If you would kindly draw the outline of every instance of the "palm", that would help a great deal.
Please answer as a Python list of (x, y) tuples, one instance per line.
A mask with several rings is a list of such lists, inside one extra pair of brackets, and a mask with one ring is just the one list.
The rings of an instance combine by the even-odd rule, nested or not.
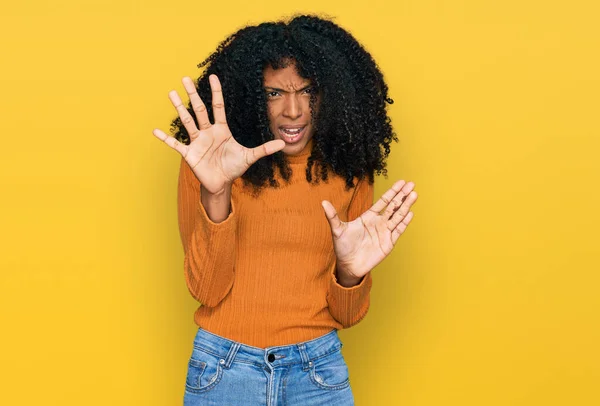
[(399, 237), (405, 230), (413, 216), (410, 209), (417, 197), (417, 193), (413, 191), (414, 183), (410, 182), (405, 184), (403, 180), (397, 182), (368, 210), (351, 222), (344, 222), (340, 220), (333, 206), (329, 203), (324, 207), (331, 227), (335, 252), (337, 260), (337, 268), (350, 276), (358, 278), (363, 277), (391, 253)]
[(157, 128), (152, 133), (182, 155), (204, 188), (211, 193), (218, 193), (235, 180), (244, 174), (249, 167), (260, 158), (278, 151), (284, 148), (285, 144), (284, 140), (273, 140), (254, 148), (247, 148), (239, 144), (233, 137), (227, 123), (221, 85), (216, 75), (210, 75), (209, 79), (212, 93), (212, 105), (214, 117), (214, 125), (209, 120), (207, 110), (199, 95), (193, 82), (189, 77), (185, 77), (182, 81), (190, 99), (198, 124), (197, 128), (191, 115), (185, 107), (176, 91), (170, 91), (169, 96), (171, 101), (178, 112), (183, 123), (190, 137), (190, 145), (182, 144)]
[(387, 229), (384, 223), (378, 219), (367, 215), (371, 212), (367, 212), (362, 216), (353, 221), (346, 224), (346, 228), (340, 237), (334, 240), (334, 249), (340, 268), (352, 270), (352, 274), (360, 277), (364, 275), (363, 270), (371, 270), (377, 265), (392, 251), (393, 245), (391, 241), (391, 231)]
[(233, 138), (229, 129), (226, 124), (215, 124), (208, 129), (203, 131), (189, 144), (187, 152), (184, 158), (202, 185), (211, 193), (215, 193), (221, 190), (225, 184), (231, 183), (237, 178), (244, 174), (250, 165), (247, 158), (251, 150), (241, 145)]

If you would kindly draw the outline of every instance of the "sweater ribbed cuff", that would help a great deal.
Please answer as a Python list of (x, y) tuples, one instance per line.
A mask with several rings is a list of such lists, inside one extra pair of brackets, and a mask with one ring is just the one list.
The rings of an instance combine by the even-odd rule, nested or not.
[(335, 271), (335, 261), (330, 274), (329, 289), (328, 287), (327, 299), (332, 316), (346, 328), (351, 326), (357, 323), (365, 317), (369, 307), (370, 301), (370, 292), (372, 285), (372, 277), (370, 272), (365, 275), (359, 284), (351, 287), (344, 287), (337, 282)]

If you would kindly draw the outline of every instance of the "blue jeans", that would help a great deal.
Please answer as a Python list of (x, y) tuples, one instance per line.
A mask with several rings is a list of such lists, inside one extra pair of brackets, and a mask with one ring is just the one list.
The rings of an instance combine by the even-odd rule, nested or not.
[(232, 406), (295, 406), (311, 406), (315, 405), (340, 406), (354, 405), (354, 400), (349, 380), (349, 371), (341, 351), (342, 344), (335, 329), (324, 335), (311, 340), (289, 345), (260, 348), (236, 342), (199, 328), (195, 338), (187, 372), (184, 399), (184, 406), (207, 405)]

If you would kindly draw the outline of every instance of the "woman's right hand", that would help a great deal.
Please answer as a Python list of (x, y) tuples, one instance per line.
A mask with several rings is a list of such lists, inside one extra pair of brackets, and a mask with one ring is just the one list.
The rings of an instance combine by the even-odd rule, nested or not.
[(212, 94), (212, 104), (214, 119), (214, 124), (210, 123), (206, 107), (198, 94), (191, 78), (185, 77), (181, 80), (188, 94), (200, 128), (196, 128), (194, 121), (175, 90), (169, 92), (169, 98), (179, 114), (180, 118), (190, 137), (190, 145), (185, 145), (158, 129), (153, 129), (153, 134), (182, 155), (204, 188), (210, 193), (219, 194), (232, 184), (234, 180), (242, 176), (251, 165), (261, 158), (281, 150), (285, 147), (285, 142), (281, 140), (273, 140), (254, 148), (247, 148), (241, 145), (234, 139), (226, 121), (225, 109), (221, 85), (217, 76), (212, 73), (209, 77)]

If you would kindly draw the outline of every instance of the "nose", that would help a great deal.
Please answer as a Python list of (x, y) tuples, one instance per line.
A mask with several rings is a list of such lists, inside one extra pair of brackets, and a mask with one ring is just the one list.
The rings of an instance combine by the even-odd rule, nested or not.
[(299, 118), (303, 113), (303, 108), (302, 103), (295, 94), (293, 94), (286, 98), (283, 114), (284, 116), (289, 118), (293, 120)]

